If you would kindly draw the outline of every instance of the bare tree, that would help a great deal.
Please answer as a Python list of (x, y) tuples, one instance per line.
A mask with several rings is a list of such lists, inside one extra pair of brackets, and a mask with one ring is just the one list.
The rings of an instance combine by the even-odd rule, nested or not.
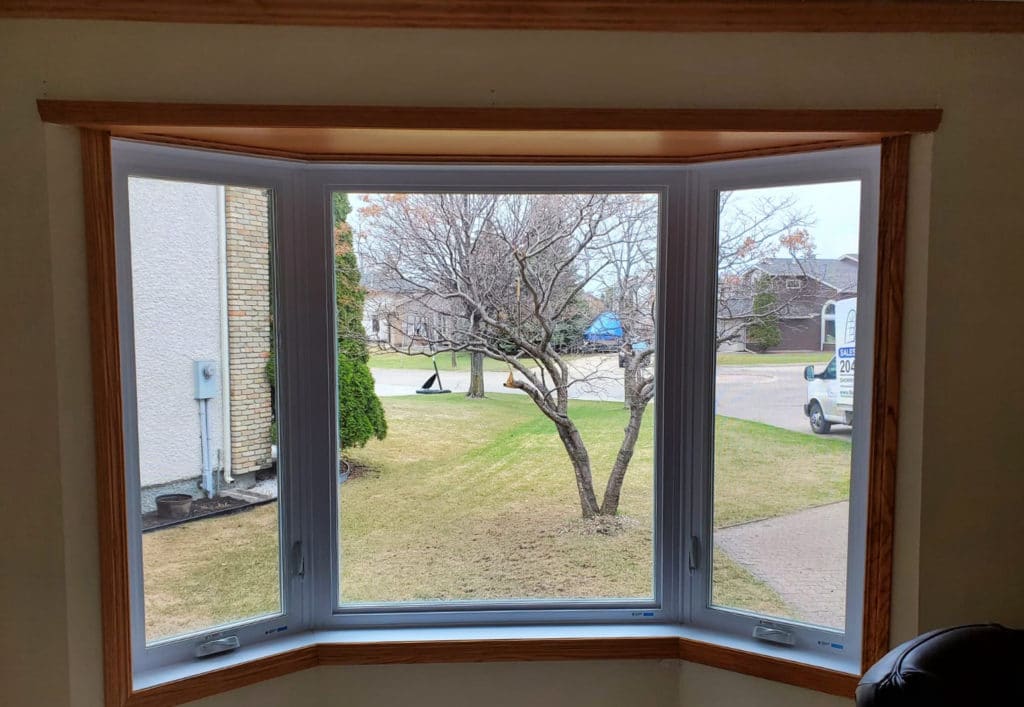
[(814, 256), (814, 243), (807, 229), (813, 224), (813, 213), (799, 207), (794, 195), (757, 197), (752, 199), (740, 199), (735, 192), (722, 192), (719, 203), (717, 322), (716, 346), (741, 339), (749, 326), (785, 315), (808, 295), (801, 291), (790, 292), (779, 288), (777, 283), (770, 283), (773, 299), (768, 307), (754, 307), (755, 300), (766, 284), (758, 282), (757, 266), (766, 260), (781, 255), (791, 260), (795, 272), (805, 274), (804, 263)]
[[(614, 516), (646, 411), (655, 393), (654, 373), (658, 199), (650, 194), (389, 194), (367, 197), (360, 230), (364, 267), (402, 293), (405, 307), (419, 312), (431, 322), (419, 334), (420, 351), (468, 351), (480, 386), (471, 385), (471, 393), (482, 396), (482, 358), (502, 360), (510, 367), (506, 386), (524, 392), (554, 425), (573, 467), (583, 517)], [(572, 389), (592, 385), (609, 373), (590, 369), (568, 358), (563, 323), (585, 309), (585, 297), (600, 297), (621, 326), (618, 342), (628, 420), (600, 502), (594, 486), (591, 456), (569, 409)], [(792, 200), (766, 200), (728, 213), (728, 194), (723, 199), (722, 214), (729, 218), (720, 235), (720, 278), (740, 277), (752, 264), (783, 247), (782, 241), (808, 220), (794, 210)], [(731, 339), (733, 332), (719, 333), (720, 342)]]
[[(360, 212), (367, 226), (360, 235), (367, 243), (364, 266), (396, 297), (388, 303), (392, 314), (385, 322), (405, 344), (392, 346), (408, 353), (421, 352), (425, 346), (431, 354), (437, 348), (454, 351), (467, 350), (471, 355), (469, 397), (483, 397), (483, 353), (465, 345), (481, 333), (482, 319), (474, 304), (482, 302), (505, 274), (487, 240), (480, 237), (483, 226), (497, 207), (498, 194), (435, 195), (427, 194), (381, 194), (372, 196)], [(403, 310), (414, 322), (412, 331), (400, 330), (410, 325), (396, 313)], [(465, 292), (465, 298), (450, 296), (457, 292)]]
[[(632, 456), (644, 411), (653, 396), (653, 375), (634, 375), (630, 420), (601, 503), (594, 489), (590, 455), (569, 410), (570, 390), (605, 374), (576, 368), (565, 358), (566, 347), (559, 337), (562, 323), (583, 308), (582, 299), (587, 294), (613, 288), (617, 302), (631, 303), (618, 314), (631, 338), (648, 338), (648, 347), (630, 358), (632, 371), (648, 370), (653, 351), (653, 255), (657, 238), (657, 202), (653, 196), (598, 194), (495, 195), (477, 194), (409, 194), (372, 197), (363, 212), (366, 266), (404, 285), (410, 304), (447, 322), (445, 328), (432, 328), (426, 342), (432, 349), (469, 351), (475, 357), (502, 360), (511, 368), (506, 385), (524, 392), (553, 423), (574, 468), (582, 513), (585, 517), (616, 514), (622, 482)], [(645, 240), (644, 258), (637, 257)], [(649, 321), (633, 320), (638, 313)]]

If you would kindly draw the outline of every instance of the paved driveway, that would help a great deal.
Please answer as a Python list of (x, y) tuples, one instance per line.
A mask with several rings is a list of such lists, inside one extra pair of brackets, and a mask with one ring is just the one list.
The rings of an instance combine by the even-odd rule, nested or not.
[[(810, 428), (802, 409), (806, 394), (806, 383), (802, 377), (803, 365), (759, 365), (755, 366), (721, 366), (717, 376), (716, 400), (717, 414), (750, 420), (809, 434)], [(612, 356), (589, 356), (573, 362), (578, 377), (586, 379), (570, 388), (570, 397), (577, 399), (623, 401), (622, 371), (618, 368), (616, 358)], [(374, 368), (373, 372), (378, 396), (412, 395), (430, 375), (430, 371)], [(443, 385), (457, 394), (468, 391), (469, 371), (461, 370), (441, 373)], [(522, 394), (518, 391), (502, 387), (508, 372), (484, 372), (485, 391)], [(836, 426), (831, 436), (850, 439), (850, 428)]]

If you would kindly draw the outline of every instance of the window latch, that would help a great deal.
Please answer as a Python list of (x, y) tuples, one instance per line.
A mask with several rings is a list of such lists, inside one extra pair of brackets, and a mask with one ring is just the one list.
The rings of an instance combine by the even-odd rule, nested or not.
[(236, 636), (224, 636), (201, 643), (195, 647), (195, 656), (198, 658), (208, 657), (232, 651), (238, 648), (241, 644)]
[(795, 636), (793, 632), (782, 627), (764, 622), (754, 627), (753, 637), (760, 640), (783, 645), (791, 646), (795, 645)]
[(694, 571), (698, 569), (700, 561), (700, 542), (697, 536), (693, 535), (690, 539), (688, 557), (689, 555), (689, 567), (690, 571)]
[(292, 551), (292, 564), (294, 576), (301, 578), (304, 577), (305, 568), (304, 567), (304, 555), (302, 549), (302, 541), (298, 541), (293, 544)]

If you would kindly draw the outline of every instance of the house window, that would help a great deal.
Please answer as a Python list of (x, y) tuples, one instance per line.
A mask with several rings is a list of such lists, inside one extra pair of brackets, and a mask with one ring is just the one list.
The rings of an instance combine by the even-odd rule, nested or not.
[[(143, 535), (143, 512), (131, 514), (133, 645), (136, 671), (187, 660), (219, 638), (249, 645), (313, 629), (570, 624), (690, 627), (769, 653), (786, 644), (795, 658), (859, 668), (868, 406), (852, 406), (870, 388), (874, 302), (865, 296), (844, 320), (844, 335), (861, 335), (861, 367), (853, 367), (853, 351), (839, 354), (838, 397), (847, 407), (823, 410), (836, 434), (815, 436), (809, 420), (812, 387), (795, 366), (764, 367), (748, 353), (716, 358), (726, 322), (738, 321), (764, 343), (801, 332), (787, 329), (803, 304), (747, 275), (753, 265), (790, 246), (795, 216), (829, 206), (818, 190), (834, 187), (859, 204), (856, 243), (832, 244), (823, 233), (816, 246), (861, 253), (860, 292), (872, 292), (878, 149), (866, 148), (684, 167), (310, 166), (299, 163), (117, 142), (113, 151), (118, 239), (132, 266), (121, 270), (120, 307), (130, 335), (124, 338), (126, 408), (131, 508), (143, 503), (141, 449), (172, 437), (170, 423), (146, 427), (144, 406), (163, 393), (172, 365), (148, 368), (137, 342), (167, 318), (139, 296), (152, 288), (183, 324), (162, 348), (173, 363), (213, 361), (213, 376), (241, 386), (243, 362), (263, 361), (266, 396), (230, 394), (231, 474), (215, 454), (203, 455), (196, 477), (212, 472), (219, 480), (190, 494), (242, 499), (231, 514), (193, 519)], [(364, 277), (403, 310), (405, 340), (370, 357), (366, 349)], [(231, 302), (233, 251), (216, 245), (231, 231), (231, 191), (263, 204), (262, 211), (237, 215), (237, 232), (260, 243), (236, 253), (238, 305)], [(243, 479), (235, 443), (251, 433), (266, 441), (265, 467)], [(221, 281), (181, 271), (227, 264), (227, 300), (204, 305), (202, 285)], [(227, 357), (201, 350), (199, 328), (227, 321)], [(134, 183), (167, 184), (170, 193), (210, 190), (211, 197), (134, 199)], [(200, 365), (194, 387), (178, 395), (199, 411), (206, 396)], [(230, 336), (251, 306), (262, 329)], [(202, 242), (189, 235), (192, 219), (209, 225)], [(151, 632), (150, 621), (162, 611), (170, 628)], [(271, 480), (275, 498), (253, 498)]]
[(798, 290), (802, 288), (802, 281), (797, 278), (786, 278), (786, 289), (793, 290)]
[(821, 317), (822, 325), (820, 349), (824, 351), (827, 346), (834, 346), (836, 342), (836, 319), (835, 315), (836, 305), (834, 301), (828, 300), (822, 307)]

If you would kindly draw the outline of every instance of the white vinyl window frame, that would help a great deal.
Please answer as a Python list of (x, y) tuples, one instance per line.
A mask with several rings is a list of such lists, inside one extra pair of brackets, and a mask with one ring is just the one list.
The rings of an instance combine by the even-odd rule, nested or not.
[[(714, 341), (717, 301), (714, 297), (699, 299), (692, 330), (709, 333), (708, 337), (692, 337), (686, 354), (696, 363), (686, 366), (690, 390), (696, 391), (684, 401), (694, 426), (687, 459), (690, 537), (701, 557), (691, 565), (684, 622), (725, 634), (748, 638), (761, 622), (791, 633), (796, 652), (834, 657), (842, 664), (857, 666), (861, 653), (861, 629), (863, 620), (867, 490), (872, 395), (873, 355), (860, 355), (855, 373), (850, 498), (846, 572), (845, 628), (839, 630), (712, 605), (711, 597), (713, 537), (714, 417), (706, 413), (714, 409), (716, 356)], [(873, 353), (879, 203), (880, 148), (863, 147), (830, 152), (802, 154), (706, 165), (699, 168), (696, 187), (690, 195), (696, 212), (701, 281), (696, 285), (701, 292), (712, 292), (717, 278), (718, 206), (721, 193), (726, 191), (856, 181), (860, 186), (857, 342), (861, 351)]]
[[(654, 556), (653, 597), (649, 600), (621, 599), (411, 602), (339, 604), (339, 563), (345, 561), (334, 546), (318, 543), (312, 547), (313, 613), (318, 625), (331, 628), (570, 624), (656, 624), (676, 621), (680, 609), (675, 588), (665, 587), (667, 578), (675, 575), (681, 552), (674, 539), (679, 537), (679, 517), (662, 505), (677, 492), (664, 492), (664, 485), (673, 483), (664, 470), (679, 467), (668, 446), (657, 441), (670, 436), (665, 431), (677, 428), (679, 422), (666, 417), (660, 407), (654, 421), (656, 445), (654, 483)], [(670, 319), (666, 304), (678, 283), (671, 283), (666, 267), (678, 257), (665, 235), (676, 217), (681, 225), (681, 212), (688, 173), (675, 167), (591, 166), (487, 166), (313, 165), (305, 171), (305, 190), (309, 223), (316, 223), (321, 233), (332, 234), (330, 202), (332, 193), (462, 193), (485, 192), (510, 193), (646, 193), (659, 195), (660, 205), (657, 289), (658, 321)], [(319, 505), (311, 516), (316, 537), (338, 538), (338, 499), (336, 477), (326, 475), (319, 477), (313, 496)], [(670, 362), (679, 359), (672, 342), (681, 340), (676, 334), (658, 338), (659, 355), (656, 359), (656, 397), (661, 396)]]
[[(485, 636), (487, 627), (504, 627), (503, 637), (517, 628), (605, 626), (607, 630), (690, 631), (699, 638), (793, 660), (858, 669), (862, 608), (871, 357), (862, 357), (855, 381), (855, 420), (845, 632), (780, 620), (798, 638), (795, 650), (759, 643), (749, 638), (761, 616), (709, 606), (710, 521), (714, 412), (717, 201), (720, 190), (861, 180), (861, 213), (858, 335), (865, 350), (872, 351), (879, 153), (877, 146), (688, 166), (335, 165), (260, 158), (116, 140), (112, 143), (126, 455), (127, 508), (138, 508), (139, 490), (127, 177), (131, 176), (266, 188), (273, 194), (272, 250), (279, 387), (278, 392), (282, 613), (147, 645), (144, 639), (140, 518), (128, 512), (132, 652), (135, 675), (193, 661), (196, 644), (217, 634), (236, 635), (244, 647), (308, 633), (382, 628), (411, 631), (462, 626)], [(659, 223), (655, 441), (654, 568), (652, 600), (494, 601), (338, 605), (339, 557), (338, 529), (333, 238), (329, 195), (336, 191), (355, 193), (392, 192), (654, 192), (661, 198)]]
[[(120, 345), (124, 423), (125, 480), (129, 567), (130, 628), (133, 671), (138, 674), (166, 665), (194, 660), (196, 644), (224, 635), (237, 636), (242, 645), (258, 642), (269, 636), (287, 635), (308, 626), (308, 615), (299, 596), (301, 580), (294, 571), (289, 551), (301, 538), (301, 513), (288, 499), (301, 499), (300, 470), (312, 466), (302, 443), (303, 390), (309, 386), (295, 360), (299, 349), (278, 346), (280, 386), (276, 404), (279, 434), (279, 534), (280, 611), (150, 643), (146, 643), (144, 598), (140, 504), (139, 445), (137, 409), (129, 195), (129, 178), (143, 178), (222, 186), (238, 186), (268, 189), (272, 267), (275, 283), (272, 306), (279, 321), (274, 323), (277, 343), (290, 336), (293, 328), (311, 328), (304, 320), (307, 307), (300, 274), (320, 262), (306, 250), (310, 244), (292, 236), (303, 232), (294, 227), (295, 175), (290, 165), (256, 158), (223, 155), (191, 150), (176, 150), (125, 141), (112, 141), (112, 155)], [(281, 233), (288, 233), (294, 243), (288, 248), (275, 247)]]

